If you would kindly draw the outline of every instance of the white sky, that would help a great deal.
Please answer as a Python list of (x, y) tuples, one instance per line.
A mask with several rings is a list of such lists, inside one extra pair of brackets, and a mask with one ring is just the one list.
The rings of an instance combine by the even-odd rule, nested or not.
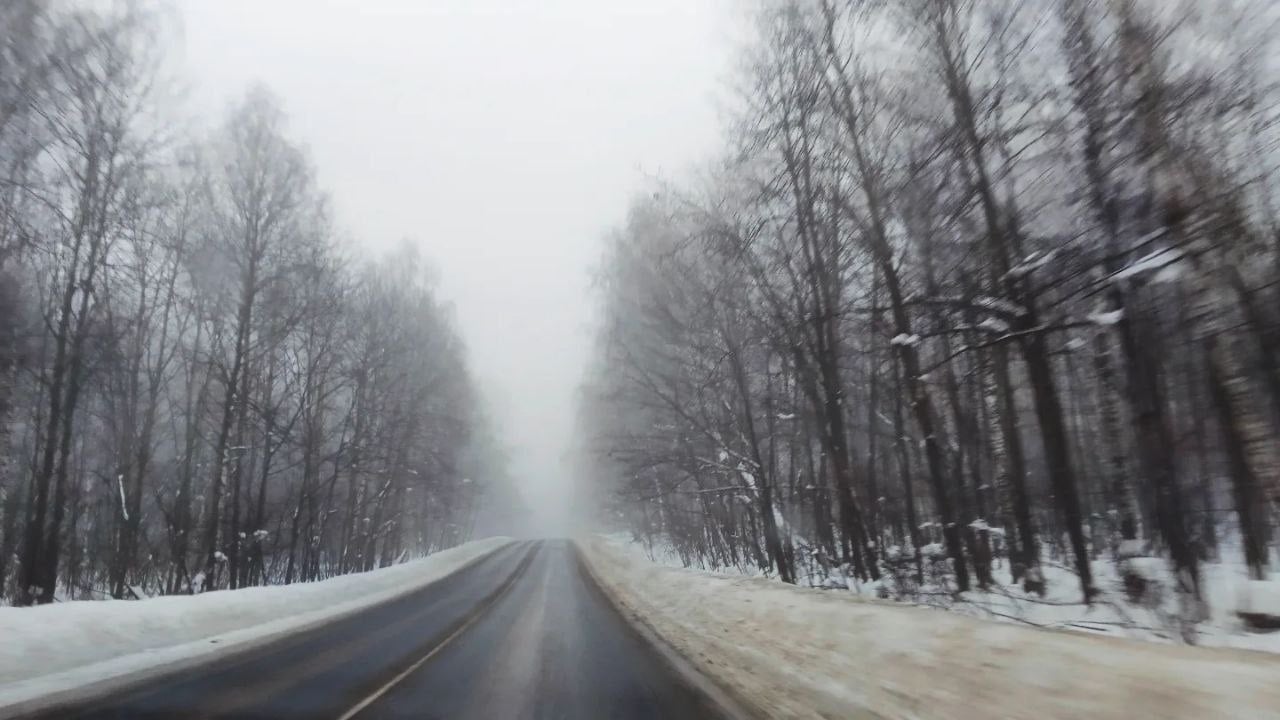
[(623, 220), (629, 200), (652, 176), (675, 177), (716, 151), (719, 125), (716, 98), (728, 70), (735, 0), (176, 0), (185, 24), (185, 71), (194, 111), (216, 117), (254, 81), (264, 82), (280, 97), (291, 118), (292, 135), (310, 148), (323, 186), (331, 193), (339, 227), (359, 242), (382, 250), (410, 238), (439, 270), (443, 297), (454, 302), (474, 371), (512, 456), (512, 467), (545, 533), (559, 528), (570, 480), (562, 461), (570, 443), (574, 396), (589, 348), (589, 282), (603, 233)]

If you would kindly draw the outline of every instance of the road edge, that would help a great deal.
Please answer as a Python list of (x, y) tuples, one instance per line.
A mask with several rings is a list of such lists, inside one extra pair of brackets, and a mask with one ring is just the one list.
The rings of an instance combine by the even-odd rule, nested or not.
[[(146, 683), (159, 681), (207, 664), (233, 661), (238, 656), (250, 653), (296, 634), (308, 632), (326, 624), (395, 601), (409, 593), (419, 591), (443, 581), (483, 560), (518, 544), (514, 538), (504, 542), (441, 575), (421, 584), (413, 584), (380, 594), (377, 599), (367, 603), (351, 602), (336, 612), (314, 611), (303, 615), (304, 619), (287, 617), (225, 633), (167, 647), (120, 656), (126, 658), (153, 656), (153, 660), (145, 665), (63, 688), (6, 701), (0, 701), (0, 720), (16, 720), (54, 711), (69, 706), (89, 703), (98, 698), (134, 690)], [(108, 661), (94, 663), (22, 682), (42, 681), (66, 675), (70, 683), (75, 675)], [(191, 654), (187, 652), (192, 646), (217, 645), (202, 652)], [(262, 633), (262, 627), (279, 626)]]
[(668, 641), (639, 613), (605, 583), (601, 581), (600, 574), (592, 565), (579, 537), (571, 540), (577, 561), (585, 578), (609, 603), (623, 621), (656, 655), (668, 668), (709, 706), (718, 710), (723, 720), (754, 720), (765, 717), (764, 713), (754, 708), (730, 689), (718, 682), (694, 662), (680, 652)]

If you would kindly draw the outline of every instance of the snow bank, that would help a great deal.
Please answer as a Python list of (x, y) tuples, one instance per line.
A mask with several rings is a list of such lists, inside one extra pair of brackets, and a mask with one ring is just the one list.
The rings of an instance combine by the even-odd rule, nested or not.
[(213, 655), (241, 649), (380, 603), (443, 578), (513, 541), (509, 538), (489, 538), (435, 553), (427, 558), (369, 572), (345, 575), (317, 582), (213, 592), (194, 596), (167, 596), (138, 601), (78, 601), (27, 608), (0, 607), (0, 715), (13, 706), (39, 697), (127, 676), (131, 679), (149, 671), (210, 660)]
[(767, 579), (729, 576), (657, 566), (594, 537), (580, 542), (594, 575), (625, 611), (653, 629), (701, 670), (763, 716), (774, 718), (880, 717), (887, 718), (1134, 718), (1280, 718), (1280, 658), (1262, 653), (1151, 644), (983, 621), (958, 614), (857, 599), (849, 594), (785, 586)]

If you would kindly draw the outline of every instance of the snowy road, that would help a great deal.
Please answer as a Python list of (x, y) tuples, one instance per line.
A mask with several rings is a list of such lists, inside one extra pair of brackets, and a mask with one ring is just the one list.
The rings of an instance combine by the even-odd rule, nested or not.
[(497, 718), (715, 718), (703, 697), (638, 637), (584, 574), (575, 550), (567, 541), (516, 543), (470, 566), (448, 580), (330, 624), (204, 668), (151, 682), (145, 687), (83, 706), (61, 708), (39, 717), (114, 718)]

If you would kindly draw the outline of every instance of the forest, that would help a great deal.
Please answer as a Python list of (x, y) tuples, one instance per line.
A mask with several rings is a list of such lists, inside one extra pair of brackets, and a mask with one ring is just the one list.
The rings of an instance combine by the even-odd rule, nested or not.
[(1280, 489), (1280, 243), (1276, 7), (1265, 0), (1044, 0), (800, 0), (757, 4), (727, 88), (727, 132), (722, 151), (691, 179), (654, 181), (608, 238), (595, 289), (602, 303), (593, 359), (580, 396), (581, 492), (638, 541), (674, 552), (684, 564), (752, 571), (805, 585), (873, 584), (881, 596), (908, 600), (1009, 587), (1032, 599), (1065, 582), (1079, 604), (1094, 603), (1104, 592), (1097, 569), (1116, 566), (1128, 600), (1144, 602), (1163, 584), (1184, 639), (1207, 614), (1206, 567), (1228, 566), (1259, 582), (1274, 568)]
[(132, 598), (311, 580), (383, 566), (468, 540), (485, 492), (503, 472), (450, 306), (438, 297), (433, 270), (410, 246), (379, 255), (339, 229), (306, 149), (290, 137), (287, 117), (268, 89), (251, 88), (205, 128), (186, 117), (165, 61), (177, 36), (169, 15), (146, 3), (68, 3), (39, 0), (5, 0), (0, 6), (0, 383), (0, 599), (16, 606), (73, 599)]

